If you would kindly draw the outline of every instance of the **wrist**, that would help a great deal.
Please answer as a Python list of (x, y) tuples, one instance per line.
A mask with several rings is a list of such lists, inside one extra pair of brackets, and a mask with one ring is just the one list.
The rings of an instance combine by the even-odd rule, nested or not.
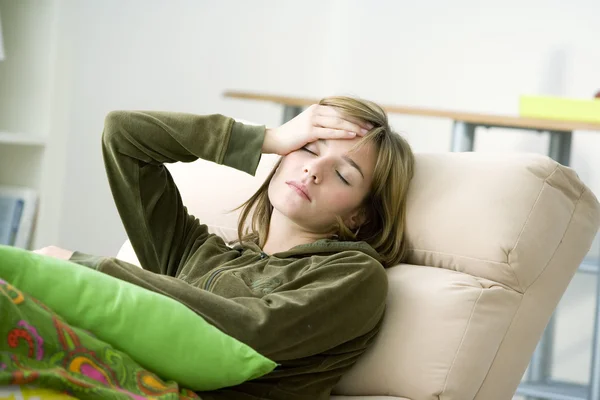
[(262, 147), (262, 153), (268, 154), (272, 154), (276, 152), (273, 145), (275, 133), (275, 129), (273, 128), (266, 128)]

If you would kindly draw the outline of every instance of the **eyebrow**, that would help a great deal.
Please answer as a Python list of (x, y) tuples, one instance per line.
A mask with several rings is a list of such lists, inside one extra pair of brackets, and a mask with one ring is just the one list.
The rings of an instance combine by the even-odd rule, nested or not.
[[(356, 162), (346, 155), (344, 155), (343, 154), (342, 159), (348, 163), (353, 167), (358, 170), (358, 171), (364, 179), (364, 175), (360, 167)], [(327, 145), (327, 141), (324, 139), (319, 139), (319, 142), (323, 143), (326, 147)]]

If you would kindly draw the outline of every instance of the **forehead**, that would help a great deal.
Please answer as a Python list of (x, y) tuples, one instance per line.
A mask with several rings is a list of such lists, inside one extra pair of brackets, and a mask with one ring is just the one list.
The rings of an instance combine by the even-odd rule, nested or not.
[(372, 143), (366, 143), (356, 148), (359, 143), (364, 139), (362, 138), (355, 138), (353, 139), (337, 139), (319, 140), (319, 144), (333, 153), (343, 155), (347, 155), (352, 157), (369, 158), (376, 156)]

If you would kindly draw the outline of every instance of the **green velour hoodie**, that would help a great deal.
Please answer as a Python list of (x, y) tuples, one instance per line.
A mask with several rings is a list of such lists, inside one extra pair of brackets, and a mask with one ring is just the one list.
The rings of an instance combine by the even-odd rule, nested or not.
[(163, 163), (190, 162), (200, 158), (254, 174), (260, 159), (265, 130), (264, 126), (248, 126), (221, 115), (200, 116), (180, 113), (115, 111), (107, 115), (103, 135), (103, 153), (108, 179), (119, 214), (143, 269), (114, 258), (100, 257), (75, 252), (70, 260), (178, 300), (224, 332), (245, 343), (280, 365), (266, 376), (229, 388), (199, 394), (202, 399), (266, 399), (289, 400), (328, 399), (332, 387), (366, 349), (377, 333), (384, 314), (387, 291), (387, 276), (375, 250), (364, 242), (343, 242), (332, 240), (321, 240), (267, 256), (255, 243), (245, 243), (230, 248), (220, 236), (209, 233), (206, 225), (187, 212), (174, 181)]

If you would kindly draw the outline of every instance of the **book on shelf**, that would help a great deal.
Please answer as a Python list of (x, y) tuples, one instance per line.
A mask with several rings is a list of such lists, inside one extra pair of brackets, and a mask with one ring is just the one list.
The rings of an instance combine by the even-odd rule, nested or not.
[(30, 244), (37, 208), (38, 196), (36, 191), (27, 187), (8, 186), (0, 185), (0, 244), (18, 247), (28, 249)]

